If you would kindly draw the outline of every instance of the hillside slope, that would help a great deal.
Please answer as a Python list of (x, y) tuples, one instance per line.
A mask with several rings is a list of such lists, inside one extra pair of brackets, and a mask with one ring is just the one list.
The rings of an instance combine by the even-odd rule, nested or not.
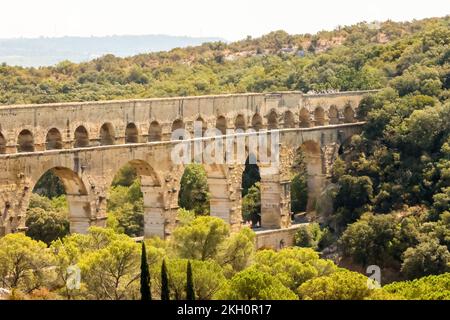
[(176, 96), (254, 91), (297, 90), (307, 91), (374, 89), (386, 86), (390, 80), (405, 73), (415, 64), (433, 65), (440, 61), (437, 76), (443, 84), (448, 81), (448, 49), (450, 19), (449, 16), (404, 23), (386, 22), (378, 24), (363, 23), (313, 35), (289, 35), (281, 30), (256, 39), (247, 39), (229, 44), (221, 42), (212, 42), (197, 46), (163, 52), (142, 54), (126, 58), (120, 58), (110, 55), (79, 64), (65, 61), (53, 67), (31, 68), (11, 67), (4, 64), (0, 67), (0, 104), (7, 104), (70, 101), (78, 101), (165, 96)]

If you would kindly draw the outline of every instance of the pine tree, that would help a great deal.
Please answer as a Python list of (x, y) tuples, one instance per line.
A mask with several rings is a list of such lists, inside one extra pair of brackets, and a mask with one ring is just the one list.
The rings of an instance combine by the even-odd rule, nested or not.
[(168, 278), (168, 274), (166, 265), (165, 260), (163, 260), (161, 270), (161, 300), (170, 300), (169, 282)]
[(189, 259), (187, 266), (187, 275), (186, 294), (186, 299), (189, 300), (195, 300), (195, 296), (193, 279), (192, 272), (192, 268), (190, 260)]
[(147, 260), (147, 256), (146, 251), (145, 242), (142, 242), (141, 257), (141, 273), (140, 284), (141, 300), (152, 300), (151, 293), (151, 282), (148, 263)]

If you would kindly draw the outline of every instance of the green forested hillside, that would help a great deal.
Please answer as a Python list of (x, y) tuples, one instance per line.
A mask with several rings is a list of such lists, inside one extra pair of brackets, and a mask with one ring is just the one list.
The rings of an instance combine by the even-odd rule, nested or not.
[[(119, 58), (109, 55), (86, 63), (76, 64), (65, 61), (53, 67), (37, 68), (24, 68), (1, 65), (0, 70), (0, 103), (7, 104), (71, 101), (194, 95), (233, 92), (289, 90), (347, 90), (383, 88), (396, 77), (416, 73), (417, 65), (426, 66), (417, 72), (423, 77), (430, 78), (426, 86), (433, 95), (437, 94), (438, 81), (448, 87), (448, 46), (450, 17), (444, 17), (404, 23), (386, 22), (378, 24), (363, 23), (313, 35), (289, 35), (282, 31), (274, 32), (257, 39), (248, 39), (233, 43), (207, 43), (201, 46), (173, 50), (166, 52), (143, 54), (128, 58)], [(414, 83), (421, 88), (422, 83)], [(406, 85), (398, 82), (397, 86)], [(425, 68), (432, 66), (432, 70)]]

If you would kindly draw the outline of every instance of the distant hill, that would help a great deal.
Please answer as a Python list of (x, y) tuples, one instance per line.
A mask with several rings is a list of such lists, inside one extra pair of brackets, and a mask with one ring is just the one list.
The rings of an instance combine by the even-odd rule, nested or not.
[(141, 53), (165, 51), (178, 47), (196, 46), (206, 42), (224, 41), (224, 39), (160, 35), (144, 35), (140, 36), (122, 36), (88, 37), (28, 38), (0, 39), (0, 63), (27, 67), (48, 66), (54, 65), (63, 60), (69, 60), (73, 62), (81, 62), (88, 61), (106, 54), (113, 54), (120, 57), (132, 56)]
[[(275, 31), (258, 38), (248, 37), (238, 42), (206, 42), (200, 45), (155, 52), (148, 52), (135, 37), (130, 44), (116, 40), (118, 48), (131, 48), (141, 53), (134, 55), (126, 51), (106, 55), (81, 63), (64, 61), (52, 66), (33, 69), (0, 64), (0, 104), (46, 103), (55, 102), (84, 101), (217, 94), (221, 93), (266, 92), (293, 90), (319, 92), (379, 89), (390, 85), (396, 87), (401, 93), (418, 90), (429, 90), (429, 95), (442, 94), (441, 100), (450, 97), (450, 67), (448, 62), (450, 55), (450, 15), (442, 18), (433, 18), (408, 22), (398, 22), (360, 23), (314, 34), (291, 35), (283, 31)], [(68, 37), (66, 47), (73, 48), (83, 47)], [(90, 47), (101, 48), (101, 41), (93, 39)], [(61, 45), (54, 50), (61, 50), (66, 46)]]

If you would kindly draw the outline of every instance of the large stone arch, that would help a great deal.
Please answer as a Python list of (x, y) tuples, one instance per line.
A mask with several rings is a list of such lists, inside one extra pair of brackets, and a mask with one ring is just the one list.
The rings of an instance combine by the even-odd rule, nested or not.
[(46, 149), (47, 150), (62, 149), (63, 147), (62, 136), (60, 132), (57, 128), (52, 128), (47, 132), (45, 145)]
[(115, 143), (115, 132), (114, 127), (111, 122), (107, 122), (102, 125), (100, 129), (100, 145), (114, 145)]
[(131, 166), (135, 169), (141, 185), (141, 190), (143, 194), (144, 206), (144, 237), (158, 236), (164, 239), (167, 235), (167, 225), (169, 210), (168, 204), (165, 201), (165, 192), (162, 181), (154, 167), (148, 161), (141, 159), (126, 159), (116, 164), (108, 184), (111, 185), (112, 179), (120, 169), (127, 165)]
[(29, 190), (30, 194), (34, 187), (45, 173), (51, 172), (59, 178), (64, 187), (69, 208), (70, 233), (86, 233), (91, 224), (95, 219), (92, 213), (91, 207), (91, 203), (85, 183), (78, 173), (69, 168), (62, 166), (44, 166), (41, 170), (37, 170), (35, 174), (31, 177), (31, 182)]
[(35, 151), (34, 138), (33, 134), (30, 130), (26, 129), (23, 129), (19, 134), (17, 140), (17, 150), (19, 153), (24, 152), (31, 152)]

